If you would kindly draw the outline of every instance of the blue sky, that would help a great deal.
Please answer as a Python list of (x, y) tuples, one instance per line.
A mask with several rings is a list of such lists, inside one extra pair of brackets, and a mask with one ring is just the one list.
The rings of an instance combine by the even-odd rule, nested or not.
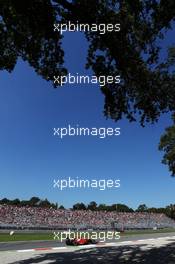
[[(124, 203), (134, 208), (144, 202), (150, 207), (154, 206), (158, 207), (167, 205), (174, 202), (175, 179), (171, 177), (167, 167), (161, 164), (162, 154), (157, 150), (160, 137), (166, 127), (172, 124), (168, 115), (164, 115), (156, 125), (148, 125), (144, 128), (140, 127), (138, 123), (129, 123), (125, 119), (117, 123), (106, 119), (103, 115), (104, 98), (97, 85), (66, 85), (61, 88), (53, 89), (51, 85), (36, 74), (32, 68), (26, 63), (19, 61), (12, 74), (5, 72), (0, 72), (0, 122), (1, 126), (0, 133), (0, 197), (28, 199), (35, 195), (69, 207), (78, 202), (87, 203), (94, 200), (98, 203)], [(53, 179), (68, 177), (92, 179), (121, 179), (121, 189), (104, 191), (86, 190), (69, 190), (61, 191), (53, 188)], [(70, 72), (74, 73), (87, 74), (84, 68), (87, 44), (80, 33), (65, 33), (64, 45), (66, 54), (65, 60)], [(62, 140), (53, 136), (53, 127), (63, 127), (69, 124), (75, 127), (78, 123), (81, 127), (121, 127), (121, 136), (98, 139), (94, 137), (67, 137)]]

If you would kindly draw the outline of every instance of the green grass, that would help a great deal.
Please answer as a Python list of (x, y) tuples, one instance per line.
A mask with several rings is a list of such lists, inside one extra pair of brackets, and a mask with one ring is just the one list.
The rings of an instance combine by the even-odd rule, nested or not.
[(139, 230), (141, 231), (137, 230), (132, 230), (128, 231), (130, 230), (123, 232), (125, 233), (121, 233), (121, 236), (133, 235), (146, 234), (162, 233), (168, 233), (175, 232), (175, 229), (172, 229), (168, 228), (166, 229), (152, 230), (153, 229), (145, 230)]
[[(0, 242), (7, 242), (26, 241), (30, 241), (35, 240), (33, 241), (42, 240), (54, 240), (54, 235), (52, 232), (48, 233), (19, 233), (15, 232), (11, 237), (9, 233), (0, 233)], [(137, 231), (139, 230), (125, 231), (124, 233), (120, 233), (121, 237), (125, 236), (146, 234), (163, 233), (175, 232), (175, 229), (163, 229), (161, 230), (145, 230)], [(87, 232), (86, 230), (85, 232)]]
[(0, 242), (7, 242), (20, 241), (24, 241), (41, 240), (53, 240), (53, 234), (51, 233), (15, 233), (11, 236), (7, 233), (0, 233)]

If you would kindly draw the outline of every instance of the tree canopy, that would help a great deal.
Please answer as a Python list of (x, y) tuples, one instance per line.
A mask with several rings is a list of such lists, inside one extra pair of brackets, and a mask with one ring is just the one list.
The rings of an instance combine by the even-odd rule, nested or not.
[(84, 32), (89, 45), (87, 59), (86, 68), (91, 69), (96, 76), (113, 76), (120, 75), (121, 79), (120, 84), (109, 83), (104, 87), (100, 88), (105, 97), (104, 108), (104, 115), (107, 117), (117, 121), (124, 117), (130, 121), (134, 121), (138, 120), (143, 127), (147, 121), (153, 123), (157, 121), (162, 113), (170, 112), (174, 114), (175, 108), (175, 76), (174, 72), (175, 58), (174, 47), (170, 47), (167, 57), (163, 62), (161, 56), (161, 48), (156, 40), (165, 38), (165, 34), (166, 30), (170, 29), (175, 18), (175, 1), (171, 0), (134, 0), (72, 0), (71, 2), (66, 0), (36, 0), (24, 1), (2, 0), (0, 3), (0, 70), (5, 70), (12, 72), (17, 62), (18, 58), (21, 58), (29, 63), (35, 70), (40, 75), (46, 80), (54, 83), (53, 76), (57, 75), (63, 76), (69, 72), (64, 65), (64, 51), (62, 45), (62, 40), (63, 36), (58, 32), (54, 32), (53, 25), (56, 23), (76, 23), (101, 24), (99, 23), (110, 24), (122, 23), (120, 32), (108, 32), (105, 34), (99, 34), (99, 32)]
[(159, 148), (160, 150), (164, 151), (164, 156), (162, 162), (167, 165), (168, 165), (170, 172), (171, 170), (172, 176), (175, 176), (175, 116), (173, 117), (174, 125), (170, 126), (171, 127), (166, 128), (164, 135), (163, 134), (160, 141)]

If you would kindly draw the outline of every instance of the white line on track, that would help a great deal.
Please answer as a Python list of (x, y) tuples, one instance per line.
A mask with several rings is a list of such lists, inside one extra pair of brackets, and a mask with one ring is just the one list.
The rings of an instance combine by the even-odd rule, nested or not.
[(23, 250), (18, 250), (16, 251), (20, 253), (27, 252), (32, 252), (36, 250), (33, 249), (27, 249)]
[[(166, 237), (152, 238), (142, 239), (133, 241), (129, 241), (113, 242), (105, 243), (102, 245), (107, 246), (114, 246), (118, 245), (119, 246), (125, 244), (133, 244), (142, 242), (151, 241), (162, 240), (171, 239), (175, 239), (175, 236), (170, 237), (170, 236)], [(41, 249), (43, 248), (29, 249), (19, 250), (15, 251), (21, 253), (26, 252), (30, 252), (46, 250), (61, 250), (65, 249), (65, 250), (69, 248), (69, 247), (64, 246), (66, 247), (57, 247), (49, 248), (45, 248)], [(91, 244), (93, 245), (82, 245), (75, 247), (78, 248), (94, 248), (100, 246), (100, 244), (94, 244), (96, 245)]]
[(112, 242), (108, 243), (105, 244), (109, 245), (116, 245), (118, 243)]
[[(134, 241), (121, 241), (123, 242), (118, 242), (121, 243), (132, 243)], [(134, 242), (136, 242), (135, 240)]]
[(51, 249), (56, 250), (68, 249), (66, 248), (68, 247), (54, 247)]
[(78, 246), (78, 248), (93, 248), (98, 246), (96, 245), (80, 245), (82, 246)]

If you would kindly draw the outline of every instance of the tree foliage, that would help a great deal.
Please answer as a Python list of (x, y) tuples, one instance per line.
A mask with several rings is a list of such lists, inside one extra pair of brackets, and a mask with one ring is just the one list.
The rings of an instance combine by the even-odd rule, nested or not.
[(162, 162), (167, 165), (168, 165), (170, 172), (171, 170), (172, 176), (175, 176), (175, 117), (174, 115), (173, 122), (174, 120), (174, 125), (173, 125), (170, 127), (166, 128), (164, 135), (161, 137), (159, 146), (159, 150), (165, 151), (164, 152), (164, 154)]
[(24, 1), (2, 0), (0, 3), (0, 69), (11, 72), (14, 68), (17, 62), (18, 58), (21, 58), (32, 66), (38, 74), (42, 75), (45, 80), (52, 80), (51, 76), (58, 74), (60, 75), (66, 70), (63, 68), (64, 58), (63, 60), (64, 53), (61, 47), (61, 36), (58, 34), (53, 34), (53, 25), (56, 20), (56, 12), (49, 0), (39, 0)]
[(72, 0), (71, 3), (65, 0), (34, 0), (22, 2), (10, 0), (0, 1), (0, 69), (4, 70), (12, 71), (19, 57), (26, 61), (41, 75), (47, 80), (53, 80), (53, 76), (66, 74), (67, 70), (64, 67), (64, 52), (61, 46), (62, 36), (53, 30), (53, 24), (67, 21), (92, 24), (93, 23), (99, 24), (102, 23), (110, 24), (121, 23), (121, 31), (118, 33), (114, 32), (110, 32), (100, 35), (99, 32), (85, 32), (89, 47), (86, 67), (92, 69), (96, 76), (105, 75), (121, 75), (121, 84), (108, 84), (101, 90), (105, 96), (105, 101), (104, 112), (107, 117), (118, 120), (125, 116), (131, 121), (135, 121), (138, 114), (142, 125), (146, 122), (154, 122), (158, 119), (161, 113), (168, 111), (174, 111), (175, 87), (175, 79), (174, 75), (170, 74), (166, 63), (162, 64), (159, 63), (159, 47), (156, 42), (157, 38), (164, 37), (162, 33), (162, 29), (169, 28), (174, 17), (175, 9), (175, 5), (174, 1), (167, 1), (145, 0), (141, 1), (119, 0)]
[(10, 200), (11, 199), (4, 198), (0, 200), (0, 204), (12, 205), (17, 206), (26, 206), (37, 207), (52, 208), (56, 209), (58, 208), (58, 204), (56, 202), (55, 204), (50, 202), (46, 199), (43, 200), (38, 197), (33, 197), (29, 200), (22, 200), (18, 199)]
[(85, 203), (77, 203), (73, 205), (73, 210), (86, 210), (87, 209), (85, 205), (83, 204)]
[(145, 212), (149, 209), (148, 208), (145, 204), (140, 204), (142, 205), (139, 205), (136, 211), (139, 212)]

